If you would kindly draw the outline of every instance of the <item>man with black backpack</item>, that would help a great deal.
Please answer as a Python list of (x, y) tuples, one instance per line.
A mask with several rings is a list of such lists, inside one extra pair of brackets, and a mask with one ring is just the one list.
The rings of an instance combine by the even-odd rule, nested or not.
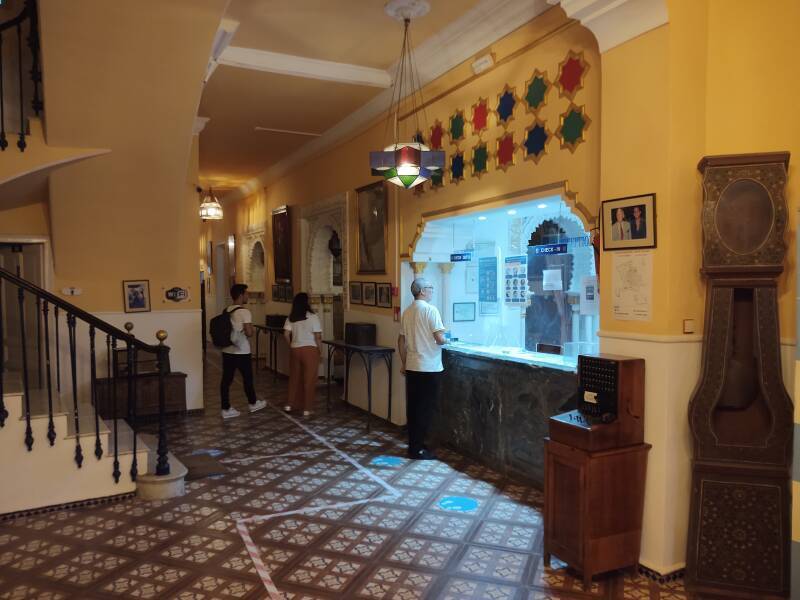
[(229, 390), (237, 369), (241, 372), (250, 412), (255, 412), (267, 407), (266, 401), (257, 399), (253, 381), (252, 363), (249, 340), (254, 334), (251, 312), (245, 306), (248, 301), (247, 285), (242, 284), (234, 284), (229, 291), (234, 302), (210, 322), (212, 340), (216, 346), (221, 347), (223, 360), (223, 372), (220, 388), (222, 419), (238, 417), (241, 413), (230, 405)]

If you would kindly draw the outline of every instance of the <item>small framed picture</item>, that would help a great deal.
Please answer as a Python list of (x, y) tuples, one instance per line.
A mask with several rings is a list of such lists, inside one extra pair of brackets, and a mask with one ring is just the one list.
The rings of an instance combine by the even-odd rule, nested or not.
[(603, 243), (603, 250), (637, 249), (642, 248), (656, 248), (656, 194), (652, 194), (625, 197), (603, 201), (601, 212)]
[(377, 283), (377, 307), (392, 308), (392, 296), (391, 298), (392, 291), (392, 287), (390, 283)]
[(352, 282), (352, 280), (349, 284), (350, 298), (350, 304), (362, 304), (362, 282)]
[(366, 305), (375, 306), (376, 304), (376, 283), (372, 282), (367, 283), (362, 283), (362, 304)]
[(287, 285), (282, 285), (283, 290), (282, 294), (284, 302), (292, 303), (293, 299), (293, 289), (290, 283)]
[(457, 302), (453, 304), (453, 322), (464, 322), (475, 321), (476, 317), (476, 302)]
[(147, 312), (151, 311), (149, 284), (149, 280), (125, 280), (123, 284), (124, 307), (126, 313)]

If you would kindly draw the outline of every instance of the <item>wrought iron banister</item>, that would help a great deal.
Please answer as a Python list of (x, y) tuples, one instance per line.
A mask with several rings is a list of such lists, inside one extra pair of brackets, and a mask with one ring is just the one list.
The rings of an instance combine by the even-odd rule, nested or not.
[[(0, 151), (4, 151), (8, 146), (6, 131), (6, 105), (5, 74), (8, 69), (4, 49), (15, 47), (4, 43), (7, 37), (16, 43), (16, 65), (9, 65), (16, 68), (14, 80), (18, 86), (18, 102), (15, 101), (13, 107), (19, 109), (19, 125), (17, 146), (22, 153), (27, 146), (26, 137), (28, 131), (25, 104), (26, 96), (24, 70), (24, 64), (30, 57), (29, 77), (33, 87), (30, 93), (30, 105), (35, 115), (39, 116), (43, 109), (41, 90), (42, 77), (40, 55), (40, 42), (38, 26), (38, 16), (36, 0), (25, 0), (24, 8), (17, 16), (0, 24)], [(26, 56), (23, 52), (24, 30), (27, 25), (27, 36), (25, 44), (29, 52)]]
[[(132, 324), (127, 323), (124, 331), (28, 281), (19, 275), (0, 267), (0, 428), (4, 427), (9, 414), (3, 396), (7, 371), (6, 364), (13, 354), (13, 348), (6, 349), (5, 338), (8, 332), (7, 320), (19, 318), (20, 347), (19, 352), (25, 426), (24, 442), (30, 452), (33, 448), (31, 389), (34, 381), (46, 386), (48, 421), (47, 440), (53, 446), (57, 437), (54, 424), (53, 387), (51, 350), (55, 350), (56, 396), (60, 391), (60, 370), (63, 363), (68, 370), (70, 418), (75, 437), (74, 461), (80, 469), (85, 460), (82, 443), (92, 432), (84, 430), (93, 428), (94, 454), (97, 460), (113, 451), (112, 477), (118, 483), (121, 474), (119, 461), (118, 400), (124, 400), (127, 391), (128, 410), (122, 411), (134, 431), (130, 475), (135, 482), (139, 470), (137, 456), (137, 404), (138, 352), (155, 354), (157, 362), (159, 421), (156, 475), (169, 475), (169, 467), (165, 415), (164, 380), (169, 371), (169, 347), (163, 344), (167, 337), (166, 330), (157, 332), (158, 345), (146, 344), (131, 334)], [(108, 353), (106, 360), (106, 409), (113, 420), (113, 448), (102, 448), (98, 377), (102, 370), (96, 355), (97, 349), (104, 347)], [(81, 391), (78, 380), (78, 322), (88, 326), (89, 382), (86, 398), (91, 404), (92, 414), (81, 415)], [(111, 365), (119, 342), (124, 346), (127, 354), (127, 373), (121, 374)], [(36, 347), (38, 378), (30, 378), (28, 343), (35, 340)], [(66, 350), (59, 346), (59, 333), (63, 321), (67, 331)], [(13, 297), (18, 304), (18, 311), (2, 305)], [(105, 334), (105, 342), (96, 343), (98, 334)], [(51, 349), (51, 332), (54, 332), (55, 345)], [(63, 351), (66, 360), (59, 360)]]

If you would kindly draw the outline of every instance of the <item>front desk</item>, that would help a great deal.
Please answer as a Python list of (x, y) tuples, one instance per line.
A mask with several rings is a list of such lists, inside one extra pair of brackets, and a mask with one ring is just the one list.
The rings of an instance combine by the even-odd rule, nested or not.
[(449, 447), (484, 464), (501, 473), (526, 479), (541, 487), (544, 483), (544, 440), (548, 433), (548, 417), (576, 408), (577, 380), (575, 358), (524, 351), (519, 349), (486, 347), (455, 343), (445, 347), (443, 353), (444, 373), (440, 398), (430, 436), (438, 445)]

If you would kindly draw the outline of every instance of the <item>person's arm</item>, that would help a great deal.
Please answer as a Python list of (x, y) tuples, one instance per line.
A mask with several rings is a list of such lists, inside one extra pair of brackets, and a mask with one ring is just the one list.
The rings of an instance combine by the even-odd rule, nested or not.
[(284, 328), (283, 335), (288, 345), (291, 346), (292, 334), (292, 327), (291, 322), (287, 319), (285, 323)]
[(401, 359), (401, 363), (400, 370), (401, 374), (405, 374), (405, 368), (406, 362), (407, 350), (405, 342), (405, 336), (401, 333), (398, 337), (397, 348), (398, 346), (398, 352)]
[(322, 348), (321, 347), (322, 340), (322, 336), (321, 332), (314, 332), (314, 336), (315, 342), (317, 349), (321, 352)]
[(254, 333), (255, 333), (255, 329), (252, 323), (243, 323), (243, 331), (248, 338), (253, 337)]
[(436, 308), (432, 308), (430, 315), (430, 320), (431, 330), (436, 344), (441, 346), (446, 344), (447, 342), (444, 336), (446, 330), (442, 321), (441, 316)]

